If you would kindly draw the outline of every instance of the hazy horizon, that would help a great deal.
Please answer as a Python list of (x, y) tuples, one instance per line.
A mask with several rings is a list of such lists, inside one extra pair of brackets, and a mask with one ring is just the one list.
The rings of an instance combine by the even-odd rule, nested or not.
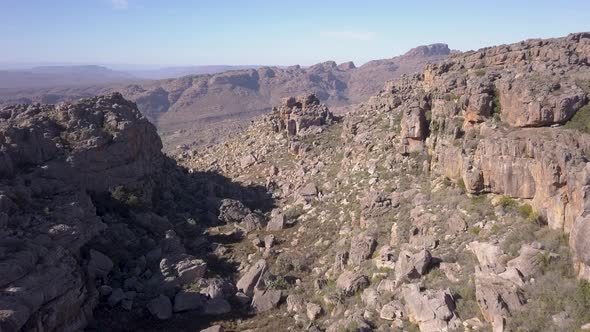
[(569, 33), (590, 30), (590, 23), (587, 19), (590, 1), (569, 1), (566, 7), (551, 1), (499, 1), (492, 4), (468, 1), (395, 3), (387, 1), (370, 1), (360, 4), (349, 1), (326, 1), (319, 3), (308, 1), (289, 3), (268, 1), (199, 3), (181, 0), (161, 2), (150, 0), (57, 0), (49, 2), (38, 0), (5, 0), (0, 5), (0, 37), (3, 42), (0, 64), (92, 64), (114, 66), (178, 67), (201, 65), (308, 65), (329, 60), (338, 62), (353, 61), (359, 65), (373, 59), (388, 58), (402, 54), (415, 46), (436, 43), (446, 43), (453, 49), (464, 51), (488, 46), (511, 43), (530, 38), (546, 38), (563, 36)]

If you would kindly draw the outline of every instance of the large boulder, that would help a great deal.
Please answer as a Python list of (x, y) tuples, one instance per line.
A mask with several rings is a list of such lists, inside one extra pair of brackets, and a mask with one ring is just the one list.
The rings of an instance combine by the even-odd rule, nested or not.
[(377, 243), (374, 237), (364, 234), (359, 234), (352, 239), (350, 249), (348, 263), (355, 265), (359, 265), (364, 261), (371, 257), (376, 247)]
[(282, 293), (280, 290), (270, 289), (266, 289), (264, 290), (256, 290), (253, 297), (252, 302), (252, 306), (257, 313), (265, 312), (273, 309), (277, 307), (281, 299)]
[(251, 266), (248, 270), (238, 281), (236, 285), (237, 289), (247, 295), (251, 297), (254, 295), (254, 290), (263, 279), (268, 272), (268, 266), (265, 260), (261, 259)]
[(515, 310), (519, 310), (526, 302), (522, 288), (512, 281), (490, 272), (486, 272), (478, 268), (475, 274), (476, 297), (478, 304), (485, 319), (492, 324), (494, 332), (503, 332), (506, 320)]
[(88, 273), (92, 276), (106, 276), (110, 272), (114, 265), (112, 261), (109, 257), (98, 251), (91, 249), (90, 252), (90, 260), (87, 267)]
[(176, 312), (186, 311), (193, 310), (202, 310), (206, 304), (207, 300), (206, 296), (196, 291), (192, 290), (180, 290), (176, 295), (174, 299), (174, 304), (173, 311)]
[(369, 285), (369, 281), (367, 277), (361, 274), (355, 272), (349, 271), (344, 271), (338, 278), (336, 282), (336, 287), (341, 290), (344, 294), (349, 295), (354, 295), (356, 292), (365, 288)]
[(221, 222), (228, 223), (240, 223), (245, 217), (251, 213), (250, 209), (243, 205), (243, 203), (237, 200), (229, 199), (222, 199), (219, 209), (219, 214), (218, 218)]
[(415, 284), (408, 284), (402, 289), (402, 293), (406, 306), (406, 311), (410, 320), (418, 325), (421, 332), (433, 332), (451, 330), (460, 327), (460, 321), (455, 313), (455, 302), (450, 290), (428, 290), (421, 292), (419, 286)]
[(171, 302), (169, 298), (161, 294), (160, 296), (151, 300), (147, 305), (147, 307), (151, 314), (160, 320), (166, 320), (172, 317), (173, 310)]
[(401, 280), (405, 278), (419, 278), (427, 272), (431, 262), (432, 257), (429, 251), (424, 249), (417, 253), (412, 253), (408, 251), (401, 251), (395, 266), (395, 275), (397, 280)]

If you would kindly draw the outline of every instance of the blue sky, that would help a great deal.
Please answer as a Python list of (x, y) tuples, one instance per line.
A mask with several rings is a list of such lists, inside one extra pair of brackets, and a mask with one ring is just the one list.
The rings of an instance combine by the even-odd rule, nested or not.
[(0, 0), (0, 63), (77, 63), (179, 65), (228, 64), (306, 65), (328, 60), (340, 62), (352, 60), (359, 65), (371, 59), (386, 58), (401, 54), (414, 46), (437, 42), (448, 43), (451, 48), (465, 50), (512, 42), (532, 37), (555, 37), (590, 29), (590, 0), (554, 1), (537, 0), (533, 1), (380, 1), (376, 0), (350, 1), (222, 0), (211, 1), (169, 0)]

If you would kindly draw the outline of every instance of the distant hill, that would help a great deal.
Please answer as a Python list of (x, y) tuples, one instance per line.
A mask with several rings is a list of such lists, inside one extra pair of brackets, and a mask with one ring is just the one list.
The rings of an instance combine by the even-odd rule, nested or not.
[(170, 150), (179, 145), (204, 144), (214, 143), (247, 125), (250, 119), (267, 112), (284, 97), (312, 92), (337, 112), (345, 112), (351, 105), (363, 102), (380, 90), (386, 81), (421, 70), (427, 63), (441, 61), (452, 52), (445, 43), (416, 47), (403, 55), (388, 59), (372, 61), (357, 68), (351, 61), (339, 65), (332, 61), (321, 63), (305, 68), (298, 65), (287, 67), (263, 67), (228, 71), (214, 74), (191, 75), (178, 78), (122, 84), (110, 84), (23, 90), (13, 89), (0, 91), (0, 103), (52, 103), (109, 93), (115, 91), (121, 92), (125, 97), (136, 102), (141, 110), (158, 128), (166, 149)]
[(115, 71), (105, 67), (92, 65), (85, 65), (81, 66), (40, 66), (29, 69), (7, 70), (0, 70), (0, 88), (8, 88), (12, 89), (19, 88), (45, 88), (59, 86), (75, 86), (97, 84), (113, 83), (127, 81), (137, 80), (137, 77), (125, 72), (119, 71)]
[(125, 71), (139, 78), (148, 79), (165, 79), (174, 78), (191, 75), (214, 74), (226, 71), (233, 70), (252, 69), (256, 69), (263, 66), (257, 65), (246, 65), (242, 66), (226, 65), (206, 65), (202, 66), (180, 66), (166, 67), (154, 69), (134, 70)]

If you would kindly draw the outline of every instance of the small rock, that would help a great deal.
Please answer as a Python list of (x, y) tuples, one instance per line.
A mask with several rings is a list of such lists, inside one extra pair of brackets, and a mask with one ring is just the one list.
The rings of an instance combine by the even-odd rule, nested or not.
[(316, 320), (322, 313), (322, 308), (320, 305), (312, 303), (307, 303), (306, 308), (307, 317), (312, 321)]
[(122, 289), (121, 288), (117, 288), (113, 290), (108, 299), (108, 304), (112, 307), (114, 307), (122, 301), (125, 297), (125, 295)]
[(215, 325), (208, 328), (202, 330), (199, 332), (225, 332), (225, 329), (220, 325)]
[(404, 318), (404, 306), (398, 301), (391, 301), (383, 306), (380, 312), (380, 317), (381, 319), (393, 321), (393, 320), (400, 319)]
[(284, 229), (286, 224), (287, 220), (286, 216), (284, 214), (280, 213), (279, 215), (273, 216), (267, 225), (267, 231), (279, 231)]

